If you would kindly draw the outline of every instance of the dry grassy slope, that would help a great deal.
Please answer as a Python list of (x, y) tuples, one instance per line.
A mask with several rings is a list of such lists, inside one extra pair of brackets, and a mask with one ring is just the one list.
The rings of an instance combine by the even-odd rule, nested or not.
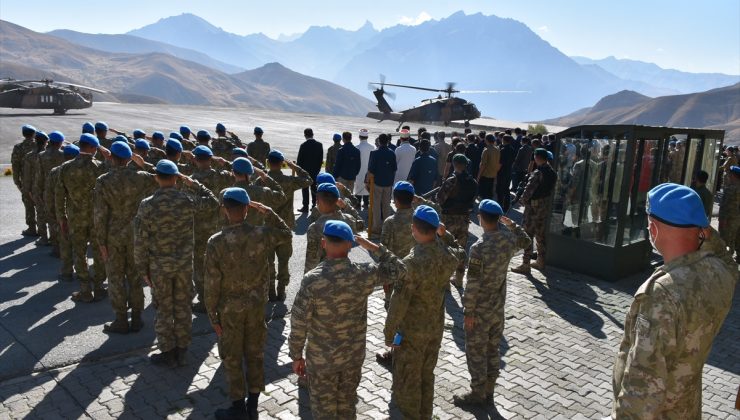
[[(34, 32), (8, 22), (0, 21), (0, 60), (4, 63), (20, 63), (29, 68), (52, 72), (57, 75), (111, 92), (124, 99), (133, 95), (143, 95), (157, 98), (175, 104), (228, 106), (247, 105), (262, 108), (347, 115), (363, 115), (374, 106), (371, 102), (348, 90), (319, 79), (310, 78), (281, 67), (270, 66), (241, 74), (235, 77), (202, 65), (161, 53), (139, 54), (108, 53), (77, 45), (55, 37)], [(270, 71), (277, 71), (277, 75), (270, 75)]]

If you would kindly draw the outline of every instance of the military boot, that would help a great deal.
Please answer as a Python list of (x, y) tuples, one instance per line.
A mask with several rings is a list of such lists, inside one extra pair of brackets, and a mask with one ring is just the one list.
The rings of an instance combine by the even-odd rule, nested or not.
[(459, 407), (472, 406), (483, 406), (486, 402), (486, 397), (472, 391), (464, 394), (453, 395), (453, 404)]
[(70, 282), (74, 281), (74, 276), (71, 274), (59, 274), (57, 277), (58, 280), (64, 282)]
[(51, 250), (50, 253), (51, 256), (56, 258), (60, 258), (60, 253), (59, 246), (57, 245), (53, 245)]
[(157, 353), (150, 355), (150, 362), (155, 365), (160, 365), (172, 368), (176, 367), (176, 354), (175, 356), (176, 348), (168, 351)]
[(258, 411), (258, 400), (261, 393), (253, 393), (249, 392), (246, 404), (247, 412), (249, 420), (258, 420), (259, 416)]
[(198, 301), (192, 304), (192, 311), (194, 312), (203, 314), (207, 312), (204, 302), (201, 300)]
[(95, 289), (93, 294), (94, 296), (94, 301), (100, 301), (104, 299), (104, 298), (108, 296), (108, 292), (107, 289), (101, 286), (101, 287)]
[(247, 411), (246, 405), (244, 400), (236, 400), (238, 401), (233, 401), (231, 406), (227, 409), (220, 409), (216, 410), (215, 414), (216, 420), (248, 420), (249, 418)]
[(188, 363), (187, 358), (187, 347), (184, 348), (178, 347), (174, 350), (176, 350), (176, 359), (177, 365), (181, 367), (186, 366), (187, 366)]
[(390, 349), (384, 352), (380, 352), (376, 353), (376, 359), (377, 363), (385, 367), (390, 368), (392, 365), (393, 358), (393, 354), (392, 349)]
[(529, 263), (524, 263), (519, 266), (511, 269), (512, 272), (525, 275), (530, 275), (531, 273), (531, 269)]
[(283, 302), (286, 300), (285, 285), (278, 285), (277, 290), (276, 297), (277, 301)]
[(129, 331), (129, 326), (126, 312), (122, 313), (116, 313), (116, 318), (113, 322), (108, 324), (104, 324), (103, 330), (108, 333), (123, 334), (127, 334)]
[(38, 234), (37, 231), (35, 227), (28, 227), (26, 230), (22, 231), (22, 235), (25, 236), (35, 237), (39, 235)]
[(88, 290), (89, 291), (79, 291), (75, 292), (71, 295), (71, 299), (75, 302), (88, 303), (94, 302), (94, 298), (93, 293)]
[(49, 240), (45, 236), (41, 236), (36, 242), (36, 245), (39, 246), (46, 246), (50, 244)]
[(142, 319), (141, 312), (139, 311), (133, 311), (132, 309), (131, 316), (131, 320), (129, 328), (130, 332), (136, 332), (140, 331), (143, 327), (144, 324)]
[(531, 267), (540, 271), (542, 271), (545, 267), (545, 263), (544, 258), (540, 256), (537, 259), (531, 266)]
[(268, 297), (269, 302), (276, 302), (277, 300), (277, 294), (273, 285), (272, 284), (269, 286)]

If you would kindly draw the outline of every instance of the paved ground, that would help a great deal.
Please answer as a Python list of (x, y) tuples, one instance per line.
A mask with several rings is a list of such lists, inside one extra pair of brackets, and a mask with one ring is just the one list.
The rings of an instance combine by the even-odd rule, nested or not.
[[(19, 235), (22, 210), (18, 194), (7, 176), (0, 178), (0, 206), (5, 223), (0, 226), (0, 418), (159, 418), (166, 417), (211, 418), (214, 410), (227, 405), (225, 376), (216, 353), (215, 338), (204, 316), (194, 317), (194, 338), (188, 366), (172, 370), (149, 366), (146, 356), (154, 348), (153, 309), (148, 305), (145, 315), (146, 328), (140, 333), (126, 336), (108, 336), (102, 332), (102, 325), (113, 317), (108, 301), (76, 307), (67, 297), (78, 286), (53, 280), (59, 263), (48, 255), (48, 248), (38, 248)], [(622, 332), (622, 323), (634, 291), (648, 273), (610, 283), (551, 268), (531, 277), (510, 274), (505, 337), (502, 347), (504, 365), (495, 400), (503, 418), (599, 418), (609, 413), (611, 397), (611, 367)], [(295, 251), (291, 266), (294, 272), (287, 305), (269, 306), (269, 333), (266, 354), (267, 392), (263, 395), (260, 408), (263, 418), (310, 418), (307, 393), (298, 388), (287, 355), (286, 336), (290, 328), (288, 312), (302, 271), (305, 223), (299, 223), (294, 242)], [(715, 344), (704, 374), (704, 414), (706, 418), (739, 418), (733, 406), (740, 379), (740, 297), (736, 293), (733, 307)], [(460, 297), (455, 290), (448, 296), (445, 335), (436, 372), (435, 414), (440, 418), (492, 418), (493, 412), (465, 412), (451, 405), (452, 394), (466, 390), (469, 379), (465, 362)], [(382, 349), (382, 326), (385, 318), (380, 291), (370, 297), (368, 346), (358, 408), (362, 418), (396, 418), (390, 399), (391, 373), (374, 362), (374, 353)], [(368, 255), (355, 249), (351, 258), (365, 261)], [(477, 226), (471, 225), (471, 242), (481, 232)], [(361, 123), (347, 118), (348, 125)], [(293, 129), (303, 128), (301, 121)], [(519, 255), (511, 264), (519, 264)]]

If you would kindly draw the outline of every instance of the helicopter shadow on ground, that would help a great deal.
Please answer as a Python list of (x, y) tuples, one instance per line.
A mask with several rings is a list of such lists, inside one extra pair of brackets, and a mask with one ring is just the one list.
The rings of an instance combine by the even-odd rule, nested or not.
[(86, 113), (72, 113), (68, 112), (64, 114), (57, 114), (49, 113), (51, 114), (41, 113), (18, 113), (4, 114), (0, 114), (0, 119), (4, 118), (17, 117), (31, 117), (35, 118), (42, 117), (59, 117), (74, 116), (78, 116), (89, 115)]

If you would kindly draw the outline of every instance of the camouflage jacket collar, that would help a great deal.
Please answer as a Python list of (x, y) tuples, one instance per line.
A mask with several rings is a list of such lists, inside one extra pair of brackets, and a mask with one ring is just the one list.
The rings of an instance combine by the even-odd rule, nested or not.
[(670, 262), (657, 269), (662, 272), (667, 273), (671, 271), (676, 268), (693, 264), (698, 261), (708, 256), (712, 252), (705, 250), (697, 250), (684, 255), (680, 257), (676, 258)]

